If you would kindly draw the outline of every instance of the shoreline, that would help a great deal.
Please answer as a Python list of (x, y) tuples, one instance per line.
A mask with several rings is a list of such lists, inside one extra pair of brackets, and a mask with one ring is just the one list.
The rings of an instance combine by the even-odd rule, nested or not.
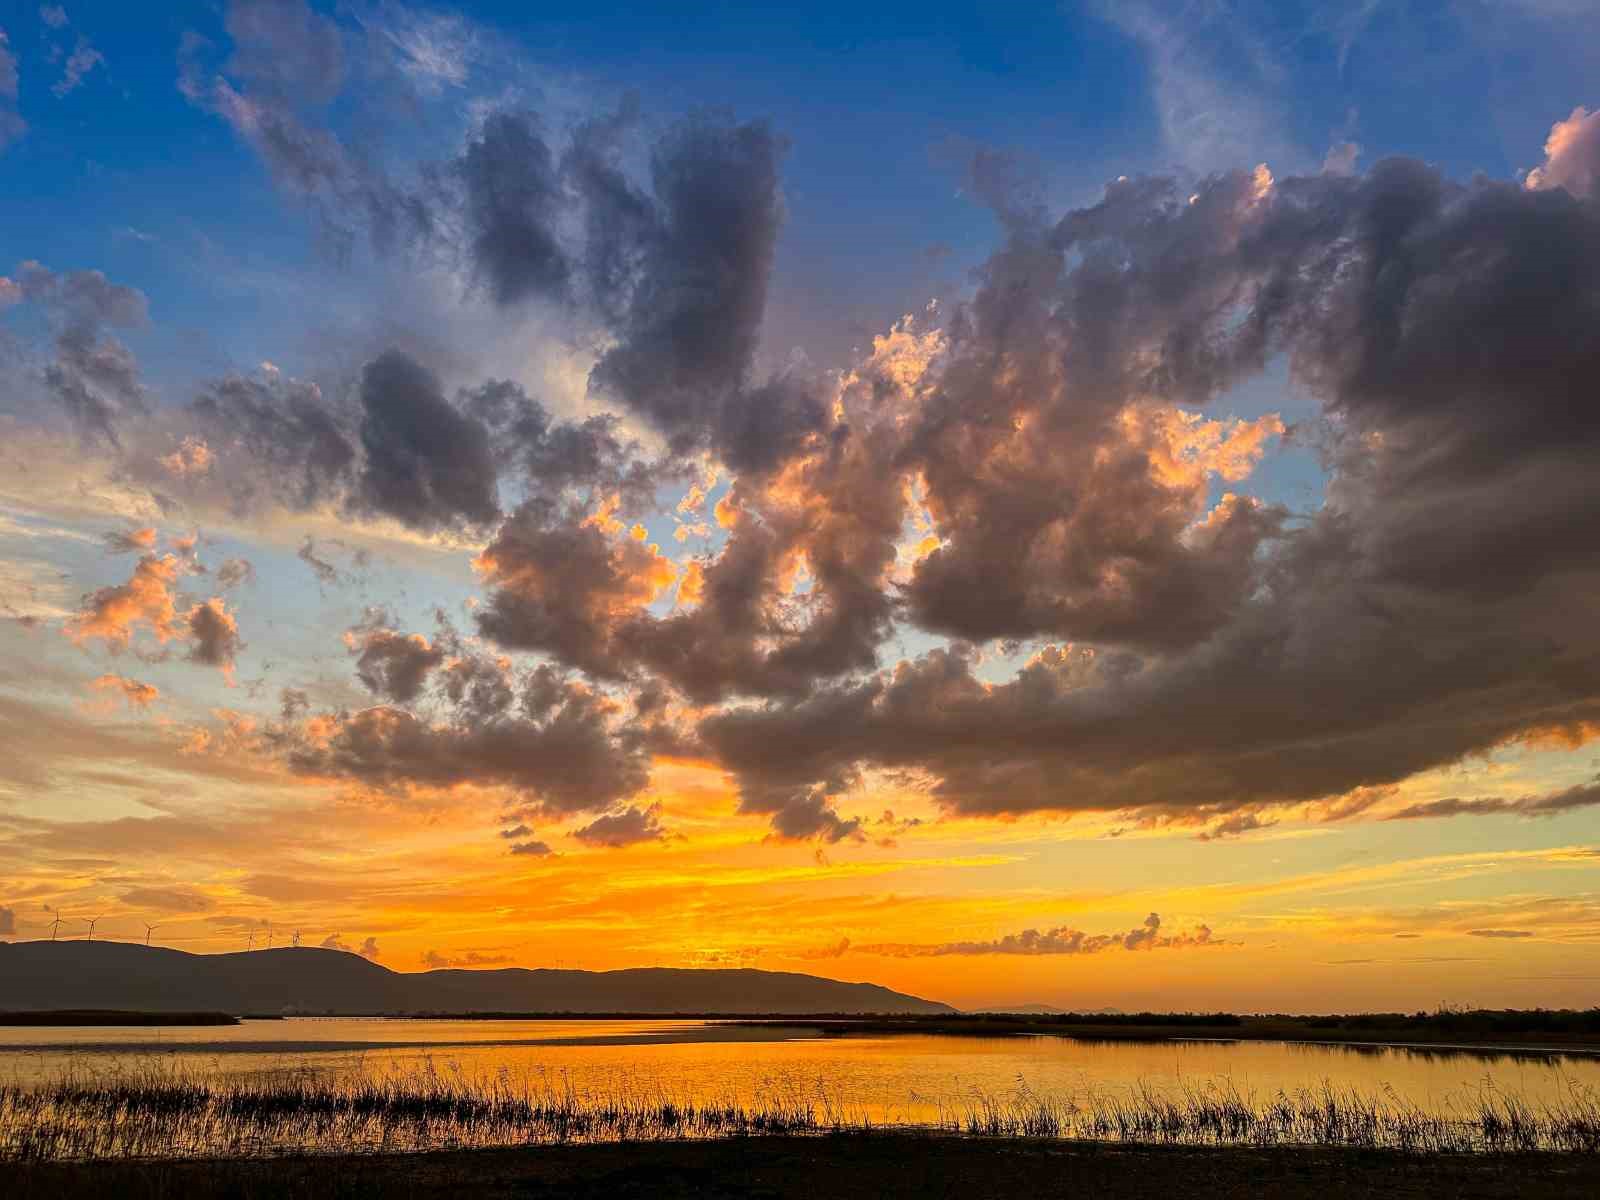
[(253, 1198), (291, 1196), (304, 1200), (359, 1200), (379, 1196), (440, 1197), (471, 1193), (479, 1200), (562, 1196), (598, 1200), (705, 1198), (709, 1200), (906, 1196), (974, 1200), (1025, 1195), (1085, 1194), (1100, 1197), (1144, 1197), (1163, 1189), (1197, 1200), (1256, 1195), (1323, 1200), (1329, 1195), (1407, 1200), (1463, 1194), (1484, 1200), (1600, 1194), (1600, 1158), (1577, 1154), (1458, 1155), (1358, 1149), (1202, 1147), (1017, 1140), (900, 1131), (478, 1150), (450, 1150), (411, 1154), (293, 1156), (271, 1159), (220, 1158), (178, 1161), (7, 1163), (8, 1196), (21, 1200), (95, 1200), (107, 1194), (135, 1198), (164, 1196)]
[[(161, 1043), (162, 1048), (224, 1053), (263, 1053), (508, 1045), (649, 1045), (681, 1042), (809, 1040), (795, 1035), (808, 1032), (821, 1039), (914, 1036), (994, 1038), (1056, 1037), (1088, 1042), (1262, 1042), (1349, 1049), (1357, 1053), (1389, 1050), (1486, 1056), (1600, 1056), (1600, 1031), (1543, 1028), (1500, 1031), (1443, 1027), (1437, 1018), (1420, 1016), (1408, 1024), (1381, 1025), (1368, 1013), (1346, 1017), (1237, 1016), (1232, 1014), (1135, 1014), (1085, 1019), (1082, 1015), (1030, 1016), (979, 1013), (954, 1017), (883, 1016), (843, 1014), (602, 1012), (527, 1012), (290, 1014), (286, 1015), (102, 1010), (0, 1012), (0, 1052), (41, 1049), (111, 1052), (146, 1048), (150, 1042), (115, 1040), (7, 1043), (5, 1028), (160, 1028), (240, 1027), (249, 1022), (351, 1021), (434, 1022), (573, 1023), (626, 1021), (676, 1030), (437, 1041), (400, 1036), (374, 1041), (314, 1038), (249, 1041), (232, 1039)], [(1353, 1022), (1341, 1029), (1334, 1021)]]

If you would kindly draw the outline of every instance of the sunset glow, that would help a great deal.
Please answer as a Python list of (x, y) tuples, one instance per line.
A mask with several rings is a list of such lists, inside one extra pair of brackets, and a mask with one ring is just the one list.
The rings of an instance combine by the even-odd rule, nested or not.
[[(954, 54), (930, 25), (836, 35), (807, 27), (769, 80), (735, 43), (690, 56), (666, 28), (631, 50), (507, 5), (471, 16), (407, 4), (232, 0), (138, 16), (133, 6), (20, 7), (0, 23), (0, 940), (101, 937), (211, 952), (271, 943), (348, 948), (403, 972), (450, 966), (747, 966), (871, 982), (952, 1004), (1260, 1011), (1593, 1006), (1600, 959), (1600, 95), (1592, 62), (1594, 15), (1516, 4), (1491, 39), (1462, 17), (1448, 113), (1397, 99), (1360, 22), (1233, 43), (1183, 5), (1070, 6), (998, 37), (995, 60)], [(1543, 63), (1541, 85), (1474, 83), (1500, 44)], [(801, 95), (814, 72), (833, 80), (858, 122)], [(1218, 92), (1216, 73), (1283, 58)], [(1042, 38), (1077, 66), (1037, 62)]]

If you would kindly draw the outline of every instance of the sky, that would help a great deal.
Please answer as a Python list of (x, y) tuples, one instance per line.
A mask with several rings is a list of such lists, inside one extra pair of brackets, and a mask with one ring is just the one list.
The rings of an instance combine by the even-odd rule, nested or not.
[(1582, 0), (807, 6), (593, 4), (565, 17), (511, 2), (432, 7), (377, 0), (209, 0), (158, 5), (0, 2), (0, 939), (101, 936), (211, 953), (293, 942), (347, 948), (389, 966), (756, 967), (870, 981), (957, 1004), (1273, 1011), (1592, 1005), (1600, 975), (1600, 392), (1600, 5)]

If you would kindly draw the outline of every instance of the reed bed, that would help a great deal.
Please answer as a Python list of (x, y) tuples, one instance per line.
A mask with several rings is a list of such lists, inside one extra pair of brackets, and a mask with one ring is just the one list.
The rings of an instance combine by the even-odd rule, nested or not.
[(332, 1079), (309, 1072), (231, 1082), (155, 1067), (106, 1075), (65, 1075), (41, 1084), (0, 1086), (0, 1161), (274, 1157), (289, 1154), (350, 1154), (599, 1142), (631, 1142), (896, 1130), (997, 1138), (1068, 1139), (1145, 1144), (1382, 1149), (1425, 1154), (1548, 1152), (1600, 1154), (1600, 1096), (1576, 1087), (1557, 1102), (1536, 1104), (1488, 1088), (1438, 1112), (1425, 1111), (1389, 1093), (1371, 1095), (1329, 1087), (1261, 1098), (1220, 1083), (1172, 1092), (1141, 1086), (1122, 1094), (1041, 1096), (1022, 1086), (1006, 1097), (983, 1093), (939, 1106), (933, 1121), (885, 1123), (833, 1100), (821, 1089), (777, 1088), (753, 1097), (712, 1100), (676, 1097), (650, 1086), (624, 1084), (606, 1093), (580, 1092), (548, 1078), (476, 1077), (430, 1067), (382, 1076)]

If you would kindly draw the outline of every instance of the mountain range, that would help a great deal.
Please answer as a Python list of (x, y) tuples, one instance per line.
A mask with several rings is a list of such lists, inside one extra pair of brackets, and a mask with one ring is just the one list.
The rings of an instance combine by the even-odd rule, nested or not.
[(35, 941), (0, 944), (0, 1010), (103, 1009), (278, 1014), (465, 1014), (491, 1012), (687, 1014), (828, 1014), (954, 1014), (952, 1007), (868, 983), (849, 983), (810, 975), (747, 969), (635, 968), (600, 972), (544, 969), (443, 969), (401, 973), (347, 951), (301, 947), (203, 955), (113, 941)]

